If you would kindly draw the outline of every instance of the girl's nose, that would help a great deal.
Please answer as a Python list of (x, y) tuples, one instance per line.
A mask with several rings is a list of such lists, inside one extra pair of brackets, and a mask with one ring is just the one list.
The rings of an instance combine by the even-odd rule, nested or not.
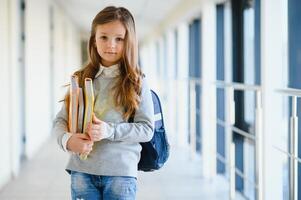
[(116, 46), (116, 42), (114, 40), (110, 40), (108, 44), (108, 47), (113, 48)]

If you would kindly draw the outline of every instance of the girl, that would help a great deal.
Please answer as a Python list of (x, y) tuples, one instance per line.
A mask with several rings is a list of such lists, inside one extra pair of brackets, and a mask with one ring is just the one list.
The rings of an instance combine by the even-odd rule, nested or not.
[[(93, 122), (85, 131), (86, 134), (79, 133), (73, 134), (67, 132), (69, 99), (69, 95), (66, 95), (65, 102), (61, 110), (57, 115), (54, 121), (54, 131), (57, 136), (59, 146), (65, 151), (72, 152), (66, 169), (71, 175), (71, 191), (72, 199), (81, 199), (90, 200), (99, 199), (112, 200), (135, 199), (136, 193), (136, 185), (137, 167), (140, 157), (141, 145), (138, 143), (150, 141), (153, 135), (154, 122), (152, 97), (148, 85), (142, 77), (141, 72), (138, 66), (138, 47), (136, 37), (134, 19), (130, 12), (126, 9), (122, 7), (107, 7), (96, 15), (92, 23), (91, 33), (88, 44), (89, 56), (89, 63), (82, 69), (74, 73), (79, 77), (79, 85), (83, 88), (84, 79), (88, 77), (93, 79), (93, 83), (95, 99)], [(81, 160), (78, 154), (89, 154), (87, 160)], [(128, 123), (129, 117), (134, 117), (134, 123)]]

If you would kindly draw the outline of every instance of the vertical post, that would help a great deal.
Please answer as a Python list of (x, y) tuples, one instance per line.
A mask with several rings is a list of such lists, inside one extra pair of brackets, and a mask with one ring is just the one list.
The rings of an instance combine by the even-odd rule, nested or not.
[(298, 162), (296, 158), (298, 157), (298, 126), (297, 107), (297, 97), (293, 95), (292, 100), (292, 115), (290, 119), (290, 152), (292, 156), (290, 159), (290, 199), (293, 200), (297, 200), (298, 198)]
[(195, 84), (194, 80), (190, 80), (190, 100), (190, 149), (191, 154), (190, 155), (192, 160), (194, 158), (196, 149), (196, 99)]
[(230, 146), (230, 157), (229, 155), (230, 161), (229, 160), (230, 166), (230, 177), (229, 175), (230, 183), (230, 200), (235, 200), (235, 145), (233, 141), (231, 141)]
[(256, 183), (256, 200), (263, 200), (263, 155), (263, 150), (262, 143), (263, 145), (262, 128), (262, 106), (261, 95), (261, 91), (256, 91), (256, 100), (255, 123), (255, 134), (256, 138), (255, 143), (255, 163)]
[(233, 137), (232, 128), (230, 128), (234, 125), (235, 121), (235, 109), (234, 94), (234, 90), (231, 86), (227, 88), (228, 93), (227, 91), (228, 96), (227, 97), (227, 101), (229, 109), (228, 118), (230, 120), (229, 123), (229, 128), (230, 126), (228, 133), (229, 133), (228, 137), (229, 151), (229, 193), (229, 198), (230, 200), (234, 200), (235, 198), (235, 145), (233, 141)]

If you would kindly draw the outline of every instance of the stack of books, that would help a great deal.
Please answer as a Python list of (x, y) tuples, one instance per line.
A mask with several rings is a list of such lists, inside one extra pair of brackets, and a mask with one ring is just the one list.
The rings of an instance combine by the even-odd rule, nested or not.
[[(93, 83), (91, 78), (85, 78), (84, 87), (84, 91), (83, 89), (79, 87), (78, 81), (78, 77), (74, 74), (72, 77), (71, 75), (70, 94), (69, 119), (68, 120), (69, 131), (72, 133), (83, 133), (85, 134), (87, 126), (91, 123), (92, 123), (92, 118), (94, 106), (94, 98)], [(83, 160), (87, 159), (88, 155), (84, 154), (81, 154), (80, 157)]]

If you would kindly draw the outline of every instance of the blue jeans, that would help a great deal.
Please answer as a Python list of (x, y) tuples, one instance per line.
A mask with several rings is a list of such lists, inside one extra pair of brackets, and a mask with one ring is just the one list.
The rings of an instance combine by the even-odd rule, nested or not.
[(72, 171), (71, 174), (71, 190), (72, 200), (136, 200), (136, 183), (137, 181), (135, 177), (119, 176), (102, 176), (92, 175), (84, 173)]

